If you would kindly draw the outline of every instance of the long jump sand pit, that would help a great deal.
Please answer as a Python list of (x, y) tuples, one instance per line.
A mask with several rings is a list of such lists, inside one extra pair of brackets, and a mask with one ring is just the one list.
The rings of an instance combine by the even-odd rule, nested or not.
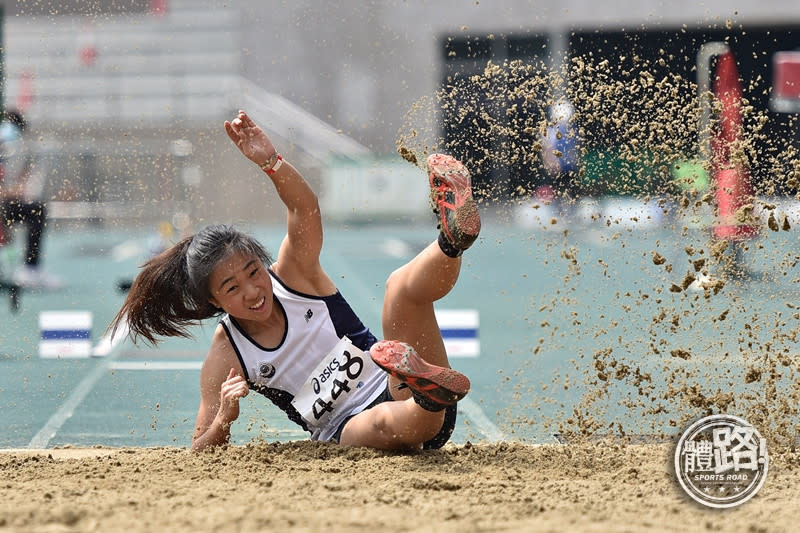
[(720, 510), (700, 506), (683, 493), (672, 471), (673, 444), (624, 445), (604, 443), (535, 446), (515, 443), (447, 445), (443, 450), (400, 454), (303, 441), (280, 443), (256, 443), (195, 454), (183, 448), (68, 448), (36, 451), (14, 450), (0, 454), (1, 477), (0, 531), (262, 531), (616, 531), (792, 531), (796, 525), (796, 504), (800, 499), (796, 454), (773, 454), (766, 482), (755, 497), (734, 509)]

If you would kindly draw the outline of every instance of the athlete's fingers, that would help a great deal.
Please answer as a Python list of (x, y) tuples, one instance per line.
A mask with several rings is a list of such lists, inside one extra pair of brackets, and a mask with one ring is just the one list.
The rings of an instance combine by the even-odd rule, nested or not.
[(223, 405), (229, 405), (236, 404), (240, 399), (247, 395), (240, 389), (227, 389), (222, 393), (221, 397), (221, 401)]
[(242, 382), (230, 380), (223, 383), (221, 391), (222, 395), (228, 396), (234, 391), (242, 386)]
[(246, 397), (249, 393), (249, 387), (246, 382), (241, 384), (237, 387), (236, 391), (236, 395), (238, 398), (242, 398)]
[(232, 141), (236, 142), (237, 140), (237, 136), (234, 130), (233, 129), (231, 122), (226, 120), (224, 123), (224, 126), (227, 134)]
[(243, 135), (240, 130), (235, 123), (237, 119), (235, 119), (233, 123), (225, 120), (224, 126), (227, 134), (233, 143), (234, 142), (237, 146), (237, 147), (241, 148), (244, 141)]
[(225, 381), (223, 386), (229, 390), (233, 390), (237, 388), (248, 387), (246, 380), (240, 376), (237, 376)]
[(239, 112), (239, 119), (248, 127), (253, 127), (257, 125), (255, 123), (252, 119), (245, 111), (241, 110)]
[(224, 399), (233, 400), (247, 396), (249, 393), (249, 386), (246, 381), (242, 376), (237, 374), (234, 368), (231, 368), (227, 378), (222, 385), (221, 395)]

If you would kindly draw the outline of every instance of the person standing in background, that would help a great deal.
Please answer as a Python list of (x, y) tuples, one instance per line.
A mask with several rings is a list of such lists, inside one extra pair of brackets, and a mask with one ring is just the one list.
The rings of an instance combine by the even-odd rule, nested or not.
[(24, 137), (27, 124), (23, 115), (18, 111), (11, 109), (4, 112), (0, 128), (0, 209), (6, 237), (10, 235), (11, 228), (16, 224), (25, 224), (27, 228), (27, 238), (23, 265), (15, 273), (14, 280), (20, 287), (32, 289), (57, 289), (62, 287), (64, 283), (61, 279), (45, 272), (41, 267), (41, 253), (47, 218), (46, 205), (42, 199), (44, 188), (44, 178), (35, 172), (33, 157)]
[(548, 124), (545, 135), (542, 141), (542, 161), (547, 174), (548, 185), (552, 188), (552, 193), (557, 197), (574, 196), (578, 190), (577, 180), (580, 168), (580, 152), (578, 128), (574, 122), (574, 109), (571, 103), (564, 100), (560, 100), (550, 108)]

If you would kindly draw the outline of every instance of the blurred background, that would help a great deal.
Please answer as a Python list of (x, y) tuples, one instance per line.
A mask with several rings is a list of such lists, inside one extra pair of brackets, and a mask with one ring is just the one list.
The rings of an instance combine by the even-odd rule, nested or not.
[[(620, 66), (613, 74), (620, 78), (626, 61), (636, 66), (651, 65), (656, 80), (666, 72), (686, 79), (682, 97), (696, 96), (697, 56), (703, 43), (725, 40), (733, 50), (753, 108), (771, 115), (767, 135), (796, 141), (795, 115), (775, 112), (770, 103), (775, 53), (799, 47), (800, 5), (784, 1), (748, 1), (733, 7), (727, 2), (593, 2), (573, 0), (555, 3), (523, 1), (363, 1), (305, 2), (182, 0), (4, 1), (3, 39), (4, 106), (25, 112), (51, 203), (49, 219), (120, 218), (152, 220), (191, 207), (196, 217), (217, 220), (270, 220), (271, 210), (266, 209), (247, 166), (222, 136), (221, 122), (244, 107), (259, 120), (320, 187), (329, 217), (377, 216), (364, 199), (337, 196), (329, 182), (358, 169), (383, 187), (392, 187), (391, 171), (415, 173), (395, 153), (402, 128), (423, 132), (474, 164), (477, 185), (486, 187), (489, 200), (507, 200), (521, 185), (528, 193), (547, 181), (538, 158), (495, 158), (482, 164), (478, 150), (508, 151), (503, 138), (483, 128), (484, 123), (452, 115), (469, 101), (474, 115), (499, 113), (473, 96), (452, 97), (453, 106), (415, 106), (462, 81), (484, 73), (487, 63), (522, 62), (529, 77), (563, 72), (558, 81), (548, 80), (547, 96), (515, 110), (517, 122), (524, 113), (539, 125), (547, 118), (548, 99), (567, 92), (576, 57)], [(613, 175), (621, 166), (617, 145), (623, 135), (598, 122), (585, 123), (584, 173), (571, 193), (600, 195), (622, 191)], [(647, 165), (637, 169), (639, 183), (622, 193), (645, 193), (663, 185), (664, 177)], [(390, 191), (407, 198), (412, 206), (424, 189), (396, 187)], [(519, 132), (519, 144), (536, 143), (536, 135)], [(632, 115), (642, 110), (636, 96), (628, 101)], [(686, 152), (697, 149), (697, 139), (686, 143)], [(511, 122), (506, 106), (498, 120)], [(525, 83), (519, 76), (504, 83)]]
[[(196, 377), (213, 327), (199, 328), (197, 341), (171, 340), (158, 348), (106, 345), (105, 327), (118, 310), (138, 266), (182, 235), (211, 222), (233, 222), (252, 229), (274, 251), (283, 237), (284, 208), (265, 185), (265, 177), (228, 141), (221, 124), (244, 108), (270, 133), (283, 156), (295, 163), (318, 191), (326, 224), (324, 263), (367, 324), (377, 329), (384, 277), (428, 243), (434, 232), (423, 165), (430, 152), (447, 151), (466, 161), (472, 172), (484, 222), (480, 244), (471, 249), (458, 285), (441, 305), (480, 312), (481, 355), (456, 361), (474, 381), (457, 439), (530, 437), (542, 441), (561, 431), (651, 433), (677, 428), (686, 418), (718, 411), (740, 414), (794, 442), (800, 430), (800, 315), (797, 311), (800, 245), (793, 230), (800, 222), (800, 3), (782, 0), (696, 1), (359, 0), (319, 1), (227, 0), (30, 0), (2, 3), (2, 105), (23, 114), (37, 197), (47, 206), (44, 266), (63, 280), (23, 290), (20, 309), (1, 307), (0, 355), (7, 368), (0, 383), (6, 430), (2, 446), (65, 444), (188, 443), (196, 407)], [(37, 357), (42, 312), (67, 309), (93, 312), (92, 351), (74, 359)], [(16, 223), (0, 241), (0, 289), (8, 291), (27, 250), (25, 228)], [(7, 192), (14, 138), (1, 145)], [(297, 438), (273, 420), (279, 438)]]

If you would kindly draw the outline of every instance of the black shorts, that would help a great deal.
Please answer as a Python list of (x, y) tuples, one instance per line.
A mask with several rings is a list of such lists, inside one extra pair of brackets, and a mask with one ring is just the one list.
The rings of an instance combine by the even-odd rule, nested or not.
[[(433, 438), (423, 443), (423, 449), (438, 449), (448, 442), (455, 428), (457, 416), (457, 407), (455, 404), (446, 408), (444, 421), (441, 429)], [(390, 401), (395, 401), (392, 396), (387, 383), (386, 389), (372, 402), (360, 412), (365, 411), (379, 404)], [(330, 440), (338, 443), (344, 428), (351, 418), (360, 413), (356, 413), (344, 419)]]

